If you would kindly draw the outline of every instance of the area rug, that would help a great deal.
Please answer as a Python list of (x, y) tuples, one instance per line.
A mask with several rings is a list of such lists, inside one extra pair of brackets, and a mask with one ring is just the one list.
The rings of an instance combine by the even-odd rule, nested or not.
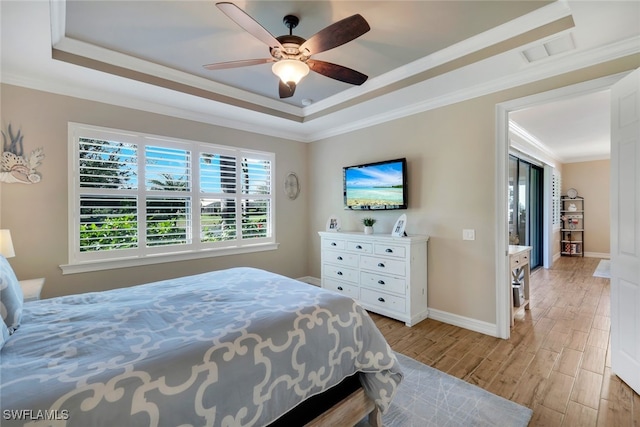
[(593, 274), (594, 277), (610, 278), (610, 260), (602, 259), (599, 263), (596, 269)]
[(388, 412), (383, 415), (383, 423), (385, 427), (456, 427), (481, 426), (494, 427), (527, 426), (532, 415), (532, 410), (508, 400), (400, 354), (396, 353), (404, 374), (404, 378)]

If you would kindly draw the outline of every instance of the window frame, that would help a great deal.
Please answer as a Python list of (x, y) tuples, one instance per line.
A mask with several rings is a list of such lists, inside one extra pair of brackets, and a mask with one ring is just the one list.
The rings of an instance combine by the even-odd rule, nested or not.
[[(143, 133), (69, 122), (68, 127), (68, 240), (68, 264), (60, 266), (64, 274), (68, 274), (203, 258), (257, 252), (277, 249), (275, 224), (276, 196), (274, 189), (276, 169), (274, 153), (204, 142), (180, 139)], [(79, 138), (113, 141), (137, 145), (137, 163), (138, 188), (134, 190), (117, 190), (112, 193), (122, 195), (135, 193), (137, 198), (138, 223), (145, 221), (143, 226), (138, 228), (138, 248), (109, 251), (80, 251), (80, 195), (93, 192), (80, 187), (79, 156)], [(232, 156), (236, 158), (236, 192), (216, 194), (235, 201), (236, 238), (227, 241), (201, 242), (201, 199), (216, 195), (200, 190), (200, 159), (202, 153), (218, 155)], [(154, 196), (189, 198), (190, 202), (191, 219), (187, 221), (190, 232), (190, 242), (185, 244), (150, 246), (145, 244), (147, 226), (144, 214), (147, 205), (146, 200)], [(147, 146), (164, 147), (189, 151), (190, 163), (189, 189), (178, 191), (147, 190), (145, 171), (145, 150)], [(269, 205), (267, 216), (267, 237), (242, 238), (242, 200), (257, 200), (266, 200)], [(244, 158), (270, 161), (268, 194), (243, 194), (241, 166)]]

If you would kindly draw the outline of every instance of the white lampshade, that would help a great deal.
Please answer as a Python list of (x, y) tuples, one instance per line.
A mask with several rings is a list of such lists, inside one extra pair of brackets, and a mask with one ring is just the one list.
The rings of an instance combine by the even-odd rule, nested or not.
[(301, 79), (309, 73), (309, 66), (305, 63), (298, 60), (284, 59), (273, 64), (272, 69), (273, 73), (281, 79), (283, 83), (293, 82), (297, 85)]
[(10, 258), (15, 256), (15, 254), (11, 236), (10, 230), (6, 229), (2, 229), (0, 232), (0, 253), (6, 258)]

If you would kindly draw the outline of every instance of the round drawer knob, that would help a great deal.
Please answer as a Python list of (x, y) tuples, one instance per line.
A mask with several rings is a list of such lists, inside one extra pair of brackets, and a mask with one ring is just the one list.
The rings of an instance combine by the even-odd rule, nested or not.
[(380, 297), (378, 299), (379, 302), (385, 302), (384, 298)]
[(343, 259), (340, 255), (339, 257), (338, 255), (337, 260), (342, 261)]
[(343, 291), (343, 288), (340, 286), (338, 286), (337, 289), (341, 291)]
[(383, 263), (378, 263), (378, 264), (377, 266), (381, 268), (384, 268), (385, 266), (385, 264)]
[(389, 248), (388, 248), (384, 251), (387, 253), (393, 253), (393, 250)]
[(357, 245), (356, 248), (357, 249), (362, 249), (362, 246), (361, 245)]
[(341, 276), (344, 274), (340, 271), (339, 270), (336, 274), (340, 276)]
[(335, 242), (331, 242), (331, 246), (336, 246), (336, 243)]
[(383, 285), (385, 285), (385, 282), (382, 280), (378, 280), (378, 284)]

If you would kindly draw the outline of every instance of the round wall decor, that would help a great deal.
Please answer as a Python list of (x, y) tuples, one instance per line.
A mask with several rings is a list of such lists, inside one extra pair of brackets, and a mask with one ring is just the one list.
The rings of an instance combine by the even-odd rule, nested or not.
[(569, 198), (573, 199), (577, 197), (578, 193), (576, 189), (575, 188), (571, 188), (567, 190), (567, 194)]
[(284, 191), (289, 199), (294, 200), (298, 197), (300, 190), (299, 180), (297, 175), (293, 172), (289, 172), (286, 176), (284, 180)]

